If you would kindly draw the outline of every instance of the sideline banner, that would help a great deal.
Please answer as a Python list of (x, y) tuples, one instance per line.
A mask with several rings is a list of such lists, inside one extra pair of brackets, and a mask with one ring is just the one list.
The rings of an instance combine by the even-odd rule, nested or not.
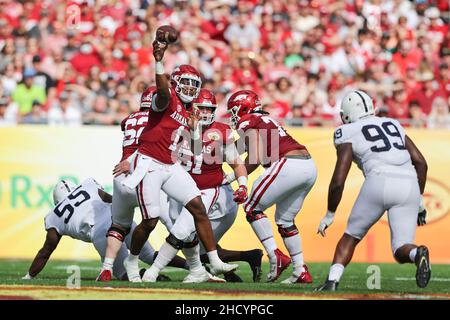
[[(58, 128), (35, 126), (20, 126), (0, 129), (0, 258), (32, 258), (42, 246), (45, 238), (43, 218), (52, 207), (52, 188), (59, 178), (71, 179), (76, 183), (93, 176), (108, 192), (112, 192), (112, 167), (120, 160), (122, 135), (119, 127), (102, 127)], [(318, 168), (318, 179), (296, 220), (302, 239), (305, 261), (331, 261), (336, 244), (345, 229), (347, 218), (364, 179), (361, 172), (353, 165), (346, 184), (343, 198), (334, 223), (327, 231), (327, 237), (323, 238), (316, 234), (318, 225), (326, 210), (328, 185), (333, 171), (336, 157), (333, 142), (333, 129), (287, 128), (288, 132), (308, 148)], [(416, 242), (429, 246), (432, 263), (450, 263), (450, 181), (450, 131), (414, 130), (408, 128), (407, 132), (426, 157), (429, 167), (425, 198), (429, 216), (427, 225), (417, 229)], [(354, 261), (369, 262), (392, 262), (389, 227), (385, 215), (371, 230), (355, 252)], [(243, 250), (262, 247), (247, 222), (241, 207), (236, 222), (222, 240), (221, 244), (224, 248)], [(98, 257), (92, 245), (64, 237), (51, 258), (81, 259)], [(161, 245), (167, 233), (160, 223), (150, 239), (156, 250)], [(285, 251), (281, 237), (277, 233), (274, 221), (274, 207), (266, 211), (273, 224), (273, 228), (278, 244)], [(254, 181), (262, 169), (250, 175), (250, 184)], [(140, 214), (136, 210), (135, 220), (139, 222)]]

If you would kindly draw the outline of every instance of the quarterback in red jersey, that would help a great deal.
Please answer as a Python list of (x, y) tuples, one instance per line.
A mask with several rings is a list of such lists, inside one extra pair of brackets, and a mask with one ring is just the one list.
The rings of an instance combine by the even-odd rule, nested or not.
[[(125, 174), (119, 174), (114, 177), (113, 182), (112, 217), (112, 224), (107, 233), (107, 246), (101, 272), (97, 280), (100, 281), (110, 281), (112, 277), (114, 262), (125, 238), (130, 231), (133, 222), (134, 210), (138, 205), (136, 195), (134, 191), (124, 187), (121, 182), (125, 179)], [(140, 109), (127, 116), (121, 123), (121, 129), (123, 132), (123, 138), (121, 162), (125, 160), (130, 162), (133, 155), (138, 148), (139, 138), (147, 123), (153, 95), (156, 89), (156, 86), (151, 86), (142, 93), (140, 103)], [(168, 265), (178, 267), (184, 267), (185, 263), (184, 259), (177, 257)], [(167, 212), (166, 216), (162, 220), (169, 231), (172, 225)], [(162, 192), (161, 202), (161, 206), (165, 205), (168, 209), (166, 196)]]
[[(215, 239), (217, 243), (234, 222), (237, 212), (237, 203), (243, 203), (247, 198), (247, 175), (245, 166), (236, 150), (232, 130), (227, 124), (214, 121), (217, 104), (214, 94), (206, 89), (201, 89), (199, 95), (193, 102), (193, 111), (198, 117), (200, 137), (197, 150), (186, 143), (180, 150), (182, 164), (194, 180), (201, 193), (202, 200), (206, 208), (213, 230)], [(199, 254), (201, 250), (197, 238), (193, 216), (176, 200), (170, 200), (170, 217), (175, 221), (170, 233), (176, 238), (184, 242), (193, 244), (191, 248), (183, 248), (184, 253), (189, 250), (194, 251), (197, 258), (195, 265), (191, 266), (191, 271), (184, 281), (186, 283), (198, 282), (196, 269), (201, 267), (202, 263)], [(258, 281), (261, 273), (261, 263), (262, 251), (257, 249), (243, 252), (226, 250), (218, 247), (219, 257), (225, 261), (248, 261), (253, 272), (254, 281)], [(239, 183), (239, 187), (234, 193), (229, 184), (223, 185), (224, 174), (222, 167), (224, 159), (233, 169)], [(172, 256), (161, 258), (157, 257), (154, 264), (147, 272), (155, 279), (167, 263), (177, 252), (173, 249)], [(237, 275), (228, 273), (225, 277), (228, 281), (242, 281)], [(206, 263), (207, 258), (205, 254), (203, 258)], [(194, 263), (192, 259), (189, 263)]]
[[(271, 266), (267, 281), (272, 282), (278, 279), (281, 273), (288, 267), (292, 259), (293, 267), (293, 274), (282, 283), (311, 283), (312, 279), (304, 262), (300, 236), (294, 220), (301, 208), (305, 198), (315, 183), (317, 172), (315, 164), (306, 148), (294, 139), (274, 120), (263, 110), (257, 94), (248, 90), (242, 90), (233, 94), (228, 100), (227, 107), (231, 117), (232, 124), (236, 127), (240, 136), (240, 141), (244, 141), (245, 148), (248, 153), (246, 164), (248, 174), (254, 171), (259, 165), (263, 165), (266, 169), (257, 179), (252, 187), (252, 191), (244, 206), (247, 220), (268, 253)], [(271, 224), (263, 211), (276, 204), (275, 221), (278, 226), (278, 230), (290, 255), (290, 259), (278, 249), (273, 234)], [(232, 174), (227, 177), (228, 182), (234, 179)]]
[[(194, 67), (187, 65), (182, 65), (174, 69), (171, 75), (171, 86), (164, 70), (162, 59), (168, 43), (153, 41), (153, 55), (156, 61), (156, 92), (153, 96), (148, 122), (140, 137), (140, 141), (137, 155), (134, 159), (131, 168), (132, 173), (122, 182), (126, 187), (136, 190), (138, 201), (142, 215), (142, 221), (134, 231), (130, 251), (130, 255), (124, 262), (130, 281), (137, 282), (143, 281), (148, 282), (156, 281), (148, 271), (140, 278), (138, 264), (138, 256), (143, 244), (147, 241), (150, 232), (154, 229), (161, 214), (160, 199), (161, 190), (185, 207), (193, 215), (197, 232), (208, 253), (211, 264), (210, 270), (214, 274), (226, 273), (235, 270), (239, 265), (224, 263), (218, 256), (212, 228), (203, 203), (200, 196), (200, 192), (192, 178), (181, 166), (177, 160), (180, 146), (183, 141), (190, 141), (190, 131), (193, 121), (188, 110), (192, 101), (197, 97), (201, 86), (201, 78), (199, 73)], [(161, 259), (182, 248), (192, 246), (170, 234), (157, 254)], [(217, 279), (210, 276), (203, 266), (197, 270), (198, 278), (208, 281)], [(190, 265), (190, 259), (197, 259), (189, 255), (185, 257)]]

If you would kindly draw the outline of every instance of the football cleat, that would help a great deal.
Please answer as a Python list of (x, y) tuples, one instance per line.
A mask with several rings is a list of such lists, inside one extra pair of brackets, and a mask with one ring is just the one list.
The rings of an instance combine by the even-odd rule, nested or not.
[(311, 274), (310, 274), (307, 266), (305, 265), (303, 265), (304, 271), (299, 274), (301, 275), (296, 275), (295, 273), (290, 277), (282, 282), (283, 284), (287, 284), (302, 283), (309, 284), (313, 282)]
[(103, 282), (108, 282), (112, 280), (112, 274), (111, 270), (103, 269), (97, 278), (96, 281)]
[(147, 269), (142, 277), (142, 282), (148, 282), (153, 283), (157, 281), (158, 275), (150, 272), (151, 269)]
[(234, 271), (238, 268), (238, 265), (236, 264), (230, 264), (221, 262), (223, 263), (216, 265), (210, 265), (210, 270), (211, 274), (215, 275), (224, 274)]
[(416, 274), (416, 282), (417, 286), (421, 288), (425, 288), (427, 285), (430, 279), (431, 275), (431, 268), (429, 260), (429, 252), (427, 247), (423, 246), (418, 246), (417, 251), (415, 259), (415, 263), (417, 267)]
[(171, 281), (171, 278), (165, 275), (161, 274), (159, 274), (157, 278), (157, 282), (162, 282)]
[(224, 274), (224, 278), (226, 281), (227, 282), (232, 282), (234, 283), (243, 282), (243, 281), (238, 275), (233, 272), (229, 272), (229, 273)]
[(207, 282), (218, 283), (223, 283), (227, 281), (225, 280), (212, 275), (209, 273), (204, 269), (202, 271), (198, 272), (192, 272), (190, 273), (184, 278), (183, 283), (203, 283)]
[(248, 260), (251, 270), (253, 274), (253, 282), (259, 282), (261, 278), (262, 272), (261, 266), (261, 262), (263, 254), (263, 251), (259, 249), (255, 249), (250, 252), (250, 256)]
[(139, 273), (139, 267), (137, 261), (135, 262), (130, 262), (129, 260), (129, 256), (124, 260), (123, 264), (125, 269), (126, 270), (129, 281), (132, 282), (137, 283), (142, 282), (142, 280)]
[(272, 282), (276, 281), (284, 270), (290, 265), (291, 261), (290, 257), (284, 254), (281, 250), (277, 249), (274, 252), (276, 257), (276, 261), (274, 262), (270, 262), (270, 271), (268, 275), (267, 276), (268, 282)]
[(339, 284), (340, 283), (335, 280), (329, 280), (327, 279), (321, 286), (317, 287), (314, 291), (318, 292), (319, 291), (337, 291), (337, 289)]

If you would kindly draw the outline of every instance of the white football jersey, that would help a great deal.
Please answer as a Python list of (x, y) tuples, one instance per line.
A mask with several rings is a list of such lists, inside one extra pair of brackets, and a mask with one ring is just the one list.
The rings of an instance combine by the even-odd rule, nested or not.
[(60, 235), (66, 235), (78, 240), (88, 242), (92, 242), (92, 229), (97, 221), (104, 221), (103, 216), (111, 216), (111, 204), (103, 202), (98, 193), (98, 189), (102, 187), (92, 178), (88, 178), (68, 195), (65, 199), (58, 203), (55, 208), (48, 213), (45, 218), (45, 229), (55, 228)]
[(364, 176), (374, 173), (388, 172), (393, 173), (411, 175), (417, 175), (411, 161), (410, 155), (405, 146), (405, 132), (402, 126), (397, 120), (389, 118), (372, 116), (353, 123), (345, 124), (336, 129), (334, 133), (334, 143), (336, 147), (341, 144), (346, 143), (351, 143), (353, 152), (353, 160), (363, 172)]

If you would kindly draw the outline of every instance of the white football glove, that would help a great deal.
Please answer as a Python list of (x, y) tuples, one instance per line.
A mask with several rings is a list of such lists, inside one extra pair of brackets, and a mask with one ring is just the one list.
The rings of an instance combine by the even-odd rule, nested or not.
[(28, 273), (20, 279), (25, 280), (30, 280), (34, 278)]
[(326, 234), (325, 231), (332, 223), (333, 223), (335, 214), (336, 213), (329, 211), (328, 210), (325, 216), (321, 221), (319, 225), (317, 233), (320, 233), (324, 238)]

